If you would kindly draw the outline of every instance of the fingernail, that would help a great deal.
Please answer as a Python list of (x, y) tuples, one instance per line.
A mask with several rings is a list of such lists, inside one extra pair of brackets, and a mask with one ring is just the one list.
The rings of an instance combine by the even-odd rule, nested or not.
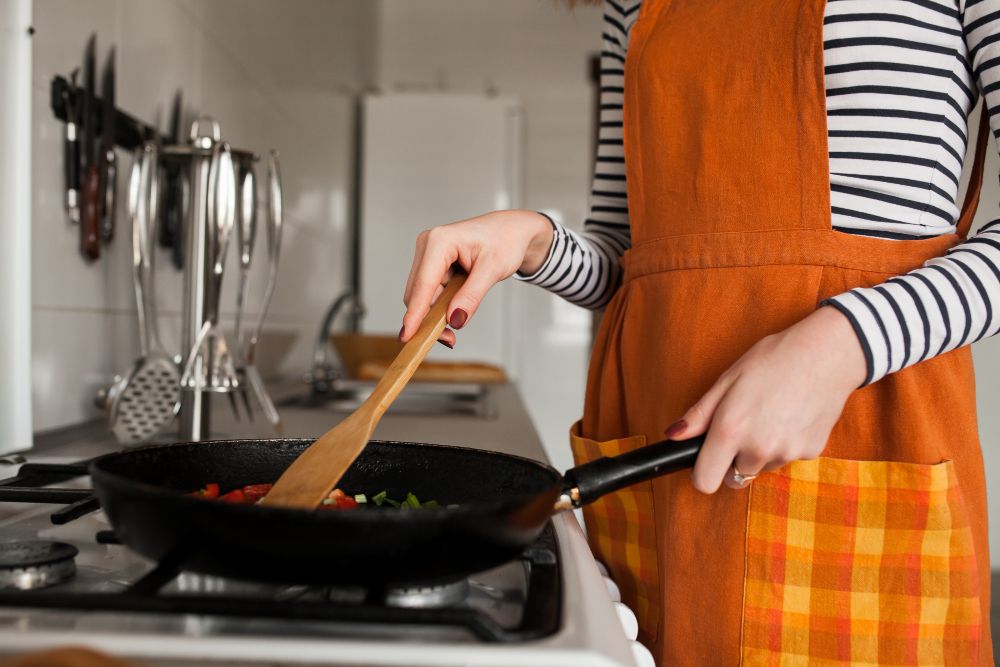
[(437, 342), (449, 348), (450, 349), (454, 349), (454, 345), (445, 340), (439, 338)]
[(665, 430), (665, 434), (669, 439), (682, 433), (687, 429), (688, 425), (687, 420), (681, 419), (670, 426)]
[(468, 316), (467, 312), (460, 308), (456, 308), (452, 313), (449, 319), (449, 325), (454, 329), (461, 329), (468, 320)]
[(405, 325), (400, 328), (398, 336), (399, 339), (402, 340), (402, 337), (405, 329)]

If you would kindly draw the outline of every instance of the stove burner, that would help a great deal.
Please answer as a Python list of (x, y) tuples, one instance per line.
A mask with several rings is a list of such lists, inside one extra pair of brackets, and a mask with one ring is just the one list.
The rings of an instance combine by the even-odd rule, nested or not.
[(469, 595), (470, 585), (468, 579), (463, 579), (454, 582), (430, 586), (393, 588), (389, 589), (386, 595), (386, 604), (391, 607), (414, 608), (439, 608), (453, 605), (465, 599)]
[(18, 541), (0, 543), (0, 588), (9, 588), (28, 590), (43, 588), (57, 584), (72, 578), (76, 571), (74, 559), (78, 552), (77, 548), (67, 543), (46, 541)]

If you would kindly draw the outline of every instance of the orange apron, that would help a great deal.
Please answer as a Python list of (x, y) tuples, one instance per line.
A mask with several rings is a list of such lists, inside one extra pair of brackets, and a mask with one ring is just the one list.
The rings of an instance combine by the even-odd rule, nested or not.
[[(583, 418), (571, 432), (576, 461), (620, 453), (656, 440), (754, 343), (805, 318), (825, 299), (858, 286), (876, 285), (942, 254), (967, 233), (977, 201), (983, 151), (982, 144), (957, 235), (908, 242), (836, 233), (831, 227), (823, 55), (823, 0), (646, 0), (631, 35), (626, 69), (624, 138), (633, 247), (624, 257), (625, 281), (609, 305), (594, 345)], [(686, 472), (637, 485), (603, 499), (585, 511), (589, 539), (640, 618), (640, 638), (664, 666), (827, 664), (993, 664), (989, 631), (989, 567), (984, 473), (978, 439), (971, 354), (967, 346), (897, 373), (852, 394), (820, 460), (798, 462), (759, 477), (747, 490), (699, 494)]]

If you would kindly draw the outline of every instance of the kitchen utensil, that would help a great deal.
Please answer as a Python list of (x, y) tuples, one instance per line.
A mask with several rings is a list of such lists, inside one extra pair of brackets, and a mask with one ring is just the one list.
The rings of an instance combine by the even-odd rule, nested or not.
[(455, 273), (437, 298), (414, 335), (405, 345), (364, 402), (350, 415), (318, 439), (281, 475), (268, 495), (261, 502), (267, 505), (308, 509), (320, 504), (363, 450), (382, 416), (405, 386), (447, 326), (447, 308), (452, 298), (465, 281), (465, 274)]
[(117, 176), (117, 162), (115, 150), (117, 112), (115, 108), (115, 47), (111, 48), (102, 75), (102, 87), (101, 100), (102, 104), (101, 119), (102, 138), (99, 153), (99, 170), (101, 185), (101, 197), (100, 240), (106, 244), (112, 241), (114, 234), (115, 210), (115, 195)]
[(86, 261), (93, 261), (100, 257), (100, 211), (102, 194), (96, 142), (96, 100), (94, 95), (96, 47), (96, 34), (92, 34), (86, 45), (84, 60), (84, 85), (82, 107), (82, 122), (83, 128), (82, 149), (84, 165), (81, 188), (80, 252)]
[[(252, 260), (256, 234), (256, 187), (253, 167), (249, 164), (241, 167), (240, 191), (238, 201), (238, 224), (236, 228), (239, 256), (240, 268), (234, 331), (234, 338), (241, 352), (246, 349), (243, 326), (244, 311), (248, 296), (249, 280), (249, 271)], [(243, 400), (246, 413), (252, 420), (252, 411), (247, 385), (243, 381), (239, 392)], [(243, 353), (239, 356), (242, 361), (241, 370), (247, 356)]]
[(142, 441), (156, 434), (172, 421), (177, 413), (180, 395), (179, 374), (176, 364), (163, 348), (159, 335), (152, 277), (152, 238), (151, 221), (155, 220), (158, 197), (158, 152), (153, 144), (147, 143), (136, 151), (129, 184), (128, 199), (129, 216), (132, 224), (133, 277), (139, 327), (140, 354), (130, 371), (115, 382), (108, 394), (110, 429), (120, 443), (130, 443)]
[(258, 319), (244, 351), (244, 364), (242, 370), (242, 376), (252, 390), (264, 413), (265, 417), (279, 434), (282, 429), (281, 419), (267, 391), (255, 361), (257, 347), (267, 312), (275, 290), (280, 254), (283, 225), (283, 202), (278, 151), (272, 150), (268, 157), (268, 219), (266, 229), (266, 236), (268, 256), (268, 277)]
[(211, 164), (209, 170), (209, 181), (207, 222), (211, 235), (212, 268), (206, 298), (207, 308), (206, 319), (188, 355), (181, 381), (183, 387), (206, 391), (229, 393), (239, 386), (232, 355), (220, 323), (220, 300), (227, 250), (236, 215), (236, 190), (233, 161), (230, 146), (224, 142), (214, 144)]
[(226, 491), (250, 483), (274, 481), (312, 442), (308, 440), (239, 440), (142, 447), (101, 457), (90, 466), (94, 489), (118, 537), (133, 550), (155, 560), (175, 559), (187, 570), (228, 577), (287, 583), (370, 585), (442, 581), (489, 569), (516, 556), (537, 537), (553, 511), (582, 506), (620, 488), (693, 465), (703, 438), (655, 443), (614, 458), (603, 458), (560, 474), (548, 465), (515, 456), (460, 447), (397, 442), (372, 441), (339, 483), (347, 492), (373, 494), (386, 490), (390, 498), (402, 498), (410, 491), (423, 500), (438, 500), (440, 509), (399, 510), (386, 507), (345, 511), (303, 510), (263, 505), (240, 505), (197, 499), (186, 494), (215, 481)]
[(79, 94), (77, 90), (77, 80), (79, 72), (77, 67), (70, 75), (70, 86), (64, 89), (62, 94), (66, 120), (64, 132), (64, 169), (66, 196), (65, 203), (68, 218), (74, 223), (80, 223), (80, 204), (79, 199), (80, 177), (79, 119)]
[[(159, 242), (161, 246), (170, 250), (170, 255), (175, 268), (182, 269), (184, 265), (184, 250), (182, 237), (184, 205), (184, 184), (183, 171), (180, 163), (172, 162), (165, 166), (165, 199), (160, 227)], [(171, 145), (181, 145), (182, 96), (178, 89), (173, 98), (167, 138)]]

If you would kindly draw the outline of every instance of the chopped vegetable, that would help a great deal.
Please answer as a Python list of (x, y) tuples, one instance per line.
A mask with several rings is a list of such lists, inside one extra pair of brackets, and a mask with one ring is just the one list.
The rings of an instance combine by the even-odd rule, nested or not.
[(235, 489), (218, 498), (222, 501), (233, 503), (247, 503), (247, 498), (242, 489)]
[[(388, 497), (386, 489), (370, 497), (363, 494), (350, 495), (337, 487), (321, 503), (320, 508), (326, 510), (349, 510), (356, 509), (361, 505), (373, 504), (379, 507), (385, 505), (406, 510), (426, 508), (431, 509), (440, 507), (439, 503), (433, 500), (422, 502), (411, 492), (407, 493), (404, 501), (400, 502)], [(220, 486), (216, 483), (209, 483), (203, 488), (188, 494), (196, 498), (216, 499), (226, 502), (240, 504), (254, 504), (260, 502), (272, 488), (272, 484), (265, 483), (248, 485), (234, 489), (220, 496)]]
[(256, 484), (244, 486), (242, 490), (248, 501), (256, 503), (266, 495), (270, 491), (273, 486), (272, 484)]

